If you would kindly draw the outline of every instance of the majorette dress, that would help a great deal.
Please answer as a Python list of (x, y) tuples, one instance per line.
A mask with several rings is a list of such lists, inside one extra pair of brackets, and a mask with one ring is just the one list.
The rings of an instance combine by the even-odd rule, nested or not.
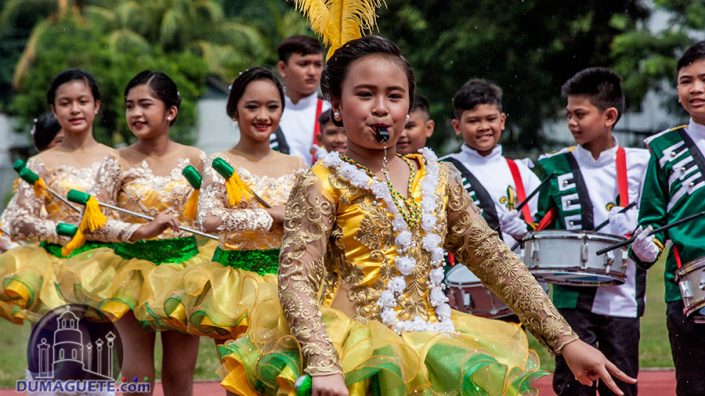
[[(129, 243), (131, 236), (146, 221), (129, 215), (112, 213), (120, 220), (111, 220), (105, 227), (87, 234), (90, 239), (114, 242), (114, 254), (112, 260), (93, 260), (93, 252), (76, 255), (63, 266), (58, 285), (65, 299), (71, 302), (83, 303), (98, 309), (114, 320), (118, 320), (131, 310), (142, 325), (158, 330), (175, 330), (186, 333), (187, 325), (187, 316), (181, 300), (183, 293), (183, 270), (189, 266), (210, 260), (212, 251), (200, 250), (196, 238), (192, 235), (183, 231), (178, 233), (169, 229), (155, 238)], [(180, 172), (190, 163), (188, 159), (180, 160), (177, 167), (165, 176), (155, 175), (145, 160), (137, 167), (126, 167), (116, 158), (108, 158), (101, 167), (95, 189), (95, 196), (101, 201), (153, 217), (161, 213), (175, 216), (181, 225), (194, 227), (193, 220), (185, 218), (183, 214), (185, 205), (193, 189)]]
[(279, 269), (279, 301), (262, 302), (251, 315), (251, 327), (246, 335), (220, 347), (225, 375), (221, 385), (237, 394), (293, 394), (294, 381), (302, 374), (321, 375), (343, 373), (351, 394), (407, 395), (416, 392), (424, 394), (473, 394), (494, 395), (533, 393), (532, 382), (545, 373), (539, 370), (538, 356), (528, 347), (526, 334), (519, 325), (477, 317), (449, 309), (443, 290), (443, 249), (453, 253), (520, 316), (524, 325), (553, 351), (559, 351), (567, 340), (578, 338), (525, 267), (488, 226), (460, 182), (458, 171), (449, 164), (437, 162), (432, 152), (405, 157), (412, 171), (407, 192), (421, 213), (398, 209), (394, 201), (401, 203), (403, 196), (392, 198), (384, 182), (369, 177), (361, 168), (347, 164), (336, 154), (329, 155), (298, 180), (288, 203)]
[[(56, 275), (67, 258), (61, 254), (61, 247), (69, 240), (56, 234), (56, 225), (61, 222), (76, 224), (80, 221), (80, 212), (73, 210), (50, 194), (38, 194), (32, 186), (24, 181), (20, 181), (16, 194), (10, 202), (4, 214), (6, 228), (14, 240), (27, 242), (21, 246), (10, 250), (0, 255), (0, 298), (3, 302), (3, 317), (19, 324), (24, 320), (38, 320), (44, 313), (66, 303), (55, 288)], [(64, 196), (71, 189), (87, 191), (93, 188), (101, 161), (84, 168), (66, 164), (49, 168), (40, 158), (34, 157), (28, 160), (26, 166), (40, 176), (48, 188)], [(96, 248), (94, 259), (98, 260), (113, 253), (108, 244), (90, 241), (82, 247), (73, 252), (71, 256)]]
[[(272, 218), (251, 195), (232, 207), (229, 202), (224, 179), (212, 166), (213, 159), (218, 158), (232, 162), (224, 153), (209, 155), (205, 168), (198, 209), (198, 217), (201, 225), (210, 214), (223, 220), (218, 228), (219, 242), (211, 262), (191, 267), (184, 274), (185, 290), (184, 305), (188, 308), (189, 324), (189, 333), (207, 336), (220, 340), (234, 339), (246, 330), (249, 325), (249, 312), (262, 300), (276, 298), (279, 251), (283, 231), (281, 225), (273, 224)], [(284, 206), (303, 165), (299, 162), (290, 172), (278, 177), (256, 175), (242, 167), (234, 167), (240, 178), (248, 187), (271, 206)], [(272, 156), (277, 160), (284, 154), (273, 152)]]

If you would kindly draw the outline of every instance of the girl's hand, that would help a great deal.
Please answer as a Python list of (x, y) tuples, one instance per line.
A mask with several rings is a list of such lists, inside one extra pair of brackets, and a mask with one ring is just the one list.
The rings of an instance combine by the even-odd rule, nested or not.
[(179, 222), (175, 217), (164, 213), (160, 213), (150, 222), (141, 226), (135, 231), (130, 239), (132, 241), (147, 239), (157, 236), (163, 232), (168, 228), (170, 228), (176, 232), (180, 232)]
[(274, 225), (275, 224), (281, 224), (284, 222), (285, 212), (285, 207), (283, 206), (276, 206), (269, 208), (265, 209), (270, 216), (272, 217)]
[(614, 393), (621, 396), (623, 393), (614, 381), (611, 375), (624, 382), (630, 384), (635, 384), (637, 380), (628, 376), (607, 359), (600, 351), (580, 340), (568, 343), (562, 350), (562, 354), (567, 364), (575, 376), (577, 381), (586, 386), (591, 386), (595, 380), (602, 380), (607, 387)]
[(348, 390), (345, 384), (344, 379), (342, 374), (331, 374), (333, 375), (317, 376), (312, 377), (312, 396), (348, 396)]

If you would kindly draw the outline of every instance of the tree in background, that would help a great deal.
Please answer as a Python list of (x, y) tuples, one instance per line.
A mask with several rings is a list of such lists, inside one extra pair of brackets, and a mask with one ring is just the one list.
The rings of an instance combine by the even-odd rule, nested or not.
[(568, 2), (557, 0), (523, 0), (519, 2), (446, 0), (429, 0), (421, 2), (411, 2), (400, 0), (386, 0), (387, 8), (381, 10), (378, 24), (381, 34), (394, 40), (405, 52), (416, 71), (419, 91), (431, 100), (433, 114), (446, 133), (434, 134), (432, 144), (438, 146), (440, 141), (448, 140), (450, 129), (446, 122), (450, 115), (452, 94), (471, 77), (487, 78), (496, 82), (504, 89), (504, 109), (508, 114), (508, 130), (505, 139), (518, 149), (545, 148), (550, 144), (541, 135), (541, 126), (544, 121), (562, 115), (563, 101), (560, 95), (560, 86), (576, 71), (589, 66), (612, 66), (610, 46), (614, 37), (631, 29), (648, 14), (641, 1), (629, 0)]
[(634, 28), (619, 35), (613, 40), (611, 53), (615, 64), (615, 70), (623, 76), (625, 93), (629, 107), (633, 109), (639, 109), (647, 93), (652, 91), (659, 95), (663, 106), (680, 119), (686, 119), (687, 115), (677, 102), (675, 90), (675, 69), (677, 60), (686, 48), (703, 38), (702, 32), (705, 27), (705, 8), (701, 1), (667, 0), (654, 0), (654, 15), (658, 17), (650, 26), (644, 23), (639, 24)]
[[(31, 32), (14, 68), (12, 83), (15, 93), (10, 109), (27, 124), (45, 108), (42, 98), (48, 82), (55, 73), (68, 67), (83, 67), (95, 75), (105, 92), (102, 115), (96, 128), (97, 136), (101, 141), (110, 144), (126, 143), (133, 140), (122, 118), (122, 88), (133, 74), (145, 68), (159, 69), (171, 75), (180, 87), (184, 103), (179, 123), (173, 129), (180, 141), (188, 143), (193, 141), (193, 128), (195, 124), (195, 102), (203, 92), (207, 73), (229, 81), (238, 72), (262, 59), (267, 52), (262, 43), (262, 34), (247, 24), (225, 19), (220, 2), (211, 0), (159, 0), (144, 2), (130, 0), (114, 1), (81, 1), (59, 0), (45, 2), (46, 14), (37, 16)], [(16, 19), (37, 3), (9, 0), (3, 3), (3, 26), (18, 26)], [(1, 35), (18, 34), (11, 28), (6, 28)]]
[(189, 53), (165, 54), (158, 49), (146, 51), (142, 48), (123, 48), (119, 51), (113, 50), (109, 44), (109, 36), (104, 34), (98, 27), (75, 15), (69, 15), (49, 25), (41, 38), (36, 42), (36, 55), (12, 102), (12, 111), (28, 124), (37, 115), (46, 110), (45, 95), (49, 83), (55, 74), (67, 68), (78, 67), (89, 71), (97, 78), (102, 94), (102, 105), (95, 129), (96, 138), (103, 143), (114, 145), (129, 142), (133, 139), (125, 123), (123, 89), (131, 77), (143, 69), (162, 70), (173, 78), (179, 87), (183, 102), (178, 122), (172, 129), (175, 139), (184, 142), (190, 142), (193, 138), (192, 130), (196, 119), (196, 100), (202, 95), (207, 68), (201, 59)]

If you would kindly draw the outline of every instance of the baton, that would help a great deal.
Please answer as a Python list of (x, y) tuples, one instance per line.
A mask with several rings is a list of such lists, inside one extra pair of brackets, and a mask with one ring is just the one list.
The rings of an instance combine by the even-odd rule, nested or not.
[[(114, 205), (98, 202), (100, 206), (104, 207), (126, 214), (149, 221), (155, 220), (154, 218), (137, 212), (119, 207)], [(67, 197), (70, 201), (85, 205), (91, 195), (87, 193), (73, 189), (68, 192)], [(218, 240), (218, 237), (214, 235), (205, 233), (188, 227), (179, 227), (180, 229), (193, 234), (212, 239)]]

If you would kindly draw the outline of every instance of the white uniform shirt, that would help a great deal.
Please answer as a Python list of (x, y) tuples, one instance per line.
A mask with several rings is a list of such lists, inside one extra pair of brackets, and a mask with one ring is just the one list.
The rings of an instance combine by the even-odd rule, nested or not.
[[(298, 103), (294, 104), (288, 96), (285, 96), (285, 108), (280, 122), (280, 126), (290, 150), (290, 155), (300, 156), (310, 167), (312, 160), (312, 156), (310, 151), (313, 146), (315, 126), (317, 122), (316, 115), (316, 108), (319, 94), (315, 93), (307, 97), (301, 99)], [(322, 112), (330, 108), (330, 105), (324, 100), (321, 111)]]
[[(475, 176), (492, 198), (494, 202), (498, 217), (509, 211), (508, 206), (516, 207), (520, 203), (516, 197), (516, 186), (506, 159), (502, 154), (502, 145), (497, 145), (490, 154), (484, 157), (475, 150), (463, 144), (460, 152), (449, 155), (459, 161)], [(522, 178), (526, 195), (530, 194), (540, 183), (539, 178), (521, 161), (516, 160), (515, 162)], [(532, 216), (537, 210), (538, 193), (530, 201), (528, 205)], [(509, 234), (503, 233), (503, 240), (509, 247), (513, 246), (516, 242)], [(513, 194), (508, 194), (511, 188)]]
[[(581, 172), (593, 206), (593, 218), (595, 227), (608, 219), (609, 207), (620, 204), (615, 199), (619, 193), (617, 178), (616, 156), (618, 145), (602, 152), (598, 159), (594, 159), (591, 153), (579, 144), (572, 150)], [(598, 314), (621, 317), (637, 317), (636, 286), (635, 282), (636, 266), (630, 259), (627, 269), (627, 279), (623, 285), (598, 287), (593, 303), (592, 312)], [(625, 148), (628, 183), (629, 202), (639, 202), (639, 198), (641, 187), (649, 159), (649, 153), (646, 149), (632, 148)], [(609, 224), (599, 231), (600, 233), (617, 234)]]

